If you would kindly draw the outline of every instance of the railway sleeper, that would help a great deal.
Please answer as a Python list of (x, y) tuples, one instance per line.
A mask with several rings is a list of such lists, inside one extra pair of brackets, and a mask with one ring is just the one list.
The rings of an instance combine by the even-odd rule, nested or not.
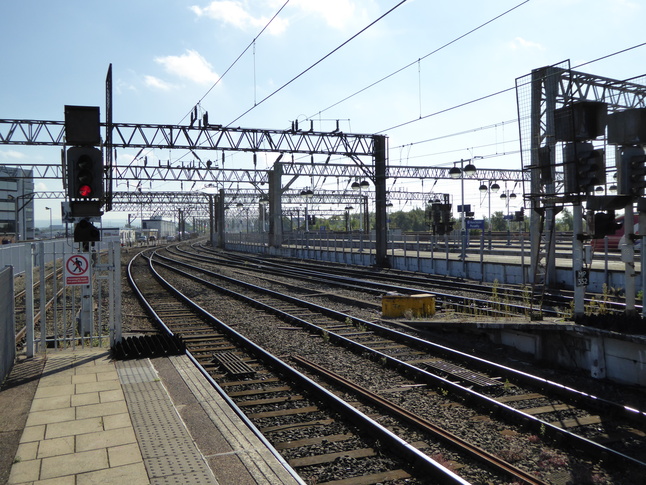
[[(356, 478), (356, 481), (351, 478), (343, 480), (343, 485), (359, 485), (377, 483), (410, 478), (410, 474), (403, 470), (399, 469), (390, 471), (361, 476)], [(339, 484), (337, 480), (332, 482), (322, 482), (317, 485), (330, 485)]]

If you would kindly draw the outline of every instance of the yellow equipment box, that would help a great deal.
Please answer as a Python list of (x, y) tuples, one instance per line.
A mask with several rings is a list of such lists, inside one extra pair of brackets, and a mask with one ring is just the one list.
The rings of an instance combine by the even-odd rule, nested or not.
[(394, 318), (405, 316), (409, 311), (411, 316), (418, 317), (423, 317), (435, 315), (435, 296), (431, 294), (401, 295), (399, 294), (387, 294), (382, 297), (382, 313), (383, 317)]

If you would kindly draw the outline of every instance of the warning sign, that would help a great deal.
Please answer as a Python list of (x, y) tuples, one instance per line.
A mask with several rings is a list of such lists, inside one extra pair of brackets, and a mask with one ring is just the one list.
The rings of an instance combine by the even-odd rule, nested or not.
[(65, 257), (65, 285), (90, 285), (90, 260), (88, 254), (75, 254), (73, 255), (69, 255)]

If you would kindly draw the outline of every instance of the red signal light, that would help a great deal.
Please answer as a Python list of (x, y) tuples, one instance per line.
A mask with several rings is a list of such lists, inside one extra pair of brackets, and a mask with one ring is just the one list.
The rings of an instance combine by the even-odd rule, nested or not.
[(92, 188), (88, 185), (81, 185), (78, 190), (79, 194), (79, 196), (84, 197), (90, 197), (92, 193)]

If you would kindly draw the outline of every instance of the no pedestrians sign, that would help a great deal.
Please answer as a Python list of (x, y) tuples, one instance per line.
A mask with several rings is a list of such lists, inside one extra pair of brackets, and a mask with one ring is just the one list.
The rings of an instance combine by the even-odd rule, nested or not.
[(69, 255), (65, 257), (65, 285), (69, 286), (76, 285), (90, 285), (90, 261), (89, 254), (82, 253), (78, 254)]

